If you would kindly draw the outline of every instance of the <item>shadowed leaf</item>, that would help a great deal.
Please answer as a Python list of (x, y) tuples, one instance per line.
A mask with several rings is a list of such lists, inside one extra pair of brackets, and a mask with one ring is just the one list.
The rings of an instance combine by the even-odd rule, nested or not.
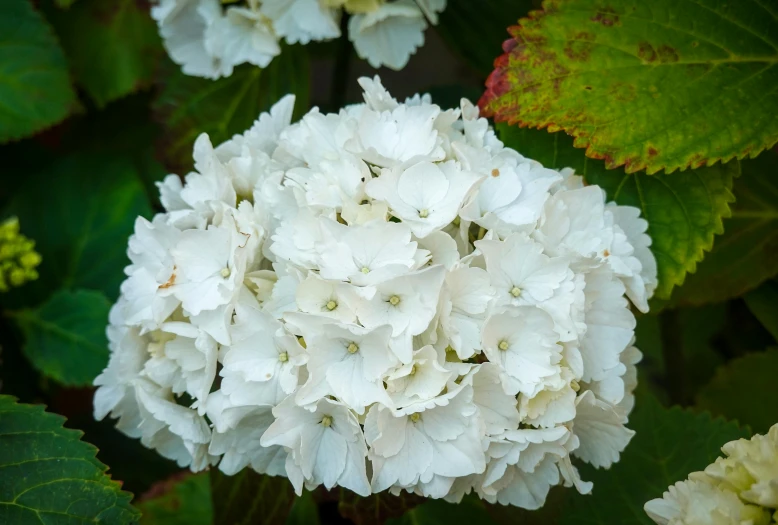
[(187, 472), (183, 472), (167, 479), (156, 483), (141, 499), (137, 505), (143, 514), (139, 525), (212, 525), (213, 521), (213, 511), (211, 499), (209, 475), (205, 472), (194, 474)]
[(114, 100), (150, 85), (158, 60), (163, 52), (156, 25), (149, 15), (147, 4), (134, 0), (117, 0), (110, 2), (99, 0), (81, 0), (67, 10), (53, 8), (47, 9), (47, 16), (57, 33), (70, 63), (77, 83), (83, 87), (99, 108)]
[(68, 386), (89, 386), (97, 375), (101, 372), (108, 362), (108, 345), (105, 333), (110, 305), (106, 297), (101, 292), (84, 290), (68, 291), (60, 290), (39, 308), (32, 310), (23, 310), (15, 314), (14, 318), (25, 336), (24, 353), (42, 374)]
[(719, 368), (715, 376), (708, 385), (702, 388), (697, 395), (697, 406), (718, 415), (737, 420), (742, 424), (747, 424), (757, 433), (766, 433), (772, 425), (778, 422), (778, 391), (775, 387), (775, 379), (778, 374), (778, 348), (771, 348), (764, 352), (750, 354), (734, 360)]
[(574, 494), (572, 490), (559, 522), (564, 525), (598, 524), (607, 525), (624, 523), (654, 525), (643, 510), (643, 505), (651, 499), (661, 497), (670, 485), (687, 478), (689, 473), (703, 469), (720, 455), (720, 447), (729, 441), (749, 436), (748, 432), (734, 423), (712, 418), (707, 414), (696, 414), (678, 407), (664, 409), (653, 396), (646, 394), (638, 396), (635, 410), (630, 417), (629, 426), (637, 432), (623, 454), (620, 461), (607, 470), (597, 470), (585, 465), (581, 470), (582, 479), (593, 481), (594, 487), (591, 495)]
[[(448, 0), (445, 10), (439, 15), (439, 23), (434, 27), (446, 43), (480, 73), (487, 75), (493, 70), (495, 58), (500, 52), (502, 43), (509, 37), (507, 27), (516, 23), (519, 18), (527, 15), (534, 5), (533, 0), (490, 0), (486, 2), (474, 2), (470, 0)], [(457, 101), (454, 107), (459, 107)]]
[(7, 294), (4, 300), (9, 308), (39, 304), (59, 288), (81, 288), (101, 291), (111, 300), (118, 296), (120, 282), (124, 279), (122, 269), (129, 262), (126, 256), (127, 241), (137, 216), (151, 217), (151, 210), (135, 164), (129, 159), (122, 156), (86, 152), (69, 156), (50, 167), (27, 178), (23, 186), (16, 192), (5, 213), (10, 216), (18, 216), (27, 236), (34, 239), (43, 260), (38, 269), (41, 277), (19, 291)]
[(732, 207), (732, 217), (724, 220), (724, 233), (716, 239), (712, 249), (695, 273), (689, 276), (686, 283), (673, 294), (672, 303), (678, 305), (696, 305), (729, 300), (757, 287), (764, 281), (778, 274), (778, 183), (778, 151), (771, 150), (754, 159), (741, 162), (742, 174), (734, 183), (733, 192), (736, 200)]
[(773, 280), (764, 283), (758, 288), (748, 293), (743, 297), (750, 311), (769, 332), (778, 343), (778, 307), (778, 282)]
[(185, 75), (178, 70), (178, 66), (170, 66), (171, 72), (159, 97), (153, 105), (157, 117), (167, 129), (161, 145), (161, 151), (171, 169), (191, 169), (192, 149), (195, 139), (202, 133), (208, 133), (214, 146), (249, 129), (261, 112), (266, 111), (286, 94), (296, 94), (295, 119), (308, 110), (309, 84), (309, 62), (304, 46), (284, 47), (281, 54), (264, 70), (250, 65), (244, 65), (236, 68), (231, 76), (214, 81)]
[(385, 491), (380, 493), (373, 494), (367, 497), (363, 497), (345, 489), (341, 489), (338, 508), (342, 516), (351, 520), (357, 525), (383, 525), (388, 519), (400, 517), (426, 500), (422, 497), (403, 491), (400, 496), (394, 496)]
[(213, 505), (214, 523), (221, 525), (252, 525), (256, 523), (267, 525), (281, 525), (285, 524), (294, 500), (294, 492), (291, 484), (287, 478), (261, 475), (247, 468), (232, 476), (225, 475), (217, 469), (211, 469), (211, 494)]
[(51, 28), (29, 0), (11, 0), (0, 2), (0, 142), (22, 138), (48, 127), (64, 119), (77, 103), (75, 93), (72, 88), (65, 58)]

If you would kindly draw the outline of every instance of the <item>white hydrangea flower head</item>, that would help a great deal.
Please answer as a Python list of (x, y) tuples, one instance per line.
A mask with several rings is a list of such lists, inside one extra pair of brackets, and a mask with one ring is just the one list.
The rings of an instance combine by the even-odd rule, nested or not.
[(214, 79), (230, 76), (236, 66), (246, 63), (265, 68), (281, 51), (281, 42), (304, 45), (314, 41), (323, 41), (341, 37), (340, 19), (348, 14), (348, 35), (358, 55), (377, 68), (383, 66), (396, 70), (404, 68), (411, 56), (424, 42), (424, 32), (429, 24), (437, 25), (438, 15), (446, 8), (446, 0), (153, 0), (151, 14), (157, 23), (166, 50), (173, 61), (181, 66), (184, 74)]
[(778, 423), (765, 435), (754, 435), (750, 440), (741, 439), (727, 443), (721, 448), (726, 457), (719, 457), (702, 472), (691, 473), (688, 480), (676, 483), (662, 497), (647, 502), (643, 508), (657, 524), (680, 525), (684, 524), (699, 525), (737, 524), (748, 525), (767, 525), (778, 508)]
[(645, 510), (651, 519), (660, 525), (767, 525), (770, 521), (769, 516), (765, 511), (756, 506), (744, 504), (734, 492), (719, 488), (703, 481), (689, 480), (679, 482), (669, 488), (664, 494), (663, 498), (650, 501), (645, 506)]
[[(552, 171), (502, 145), (474, 105), (463, 100), (460, 109), (442, 110), (425, 95), (402, 102), (393, 98), (376, 79), (360, 79), (366, 102), (326, 116), (314, 108), (298, 122), (291, 123), (293, 99), (286, 96), (247, 131), (214, 148), (206, 135), (194, 143), (194, 171), (182, 179), (172, 174), (158, 184), (165, 212), (137, 222), (127, 250), (131, 261), (108, 327), (111, 355), (107, 369), (96, 379), (95, 416), (118, 418), (117, 428), (194, 471), (216, 464), (228, 475), (248, 467), (263, 474), (287, 476), (297, 490), (341, 486), (363, 495), (386, 490), (457, 501), (470, 491), (490, 502), (533, 509), (543, 506), (550, 487), (562, 485), (591, 490), (570, 461), (573, 456), (604, 469), (616, 462), (634, 433), (627, 428), (640, 353), (635, 346), (632, 307), (644, 310), (656, 284), (656, 265), (639, 211), (605, 202), (604, 192), (566, 170)], [(312, 3), (324, 13), (344, 8), (369, 16), (373, 8), (409, 6), (375, 0), (297, 1), (249, 4), (283, 23), (288, 38), (303, 41), (326, 32), (326, 24), (293, 25), (295, 15)], [(753, 466), (748, 491), (757, 502), (773, 498), (767, 475)], [(415, 4), (430, 19), (446, 2), (429, 0)], [(759, 451), (741, 452), (761, 464)]]

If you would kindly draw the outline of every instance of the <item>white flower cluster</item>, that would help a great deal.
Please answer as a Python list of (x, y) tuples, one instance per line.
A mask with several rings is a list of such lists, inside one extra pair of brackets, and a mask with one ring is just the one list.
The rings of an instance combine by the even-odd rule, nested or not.
[(281, 51), (279, 42), (283, 39), (289, 44), (301, 44), (341, 37), (340, 20), (344, 11), (349, 14), (348, 35), (358, 55), (375, 67), (385, 66), (397, 70), (402, 69), (416, 49), (424, 44), (424, 32), (429, 24), (438, 24), (438, 14), (446, 8), (446, 0), (156, 0), (151, 12), (157, 23), (166, 49), (172, 60), (182, 66), (184, 74), (215, 79), (231, 75), (235, 66), (246, 63), (265, 68)]
[(769, 430), (767, 435), (755, 435), (750, 440), (742, 439), (725, 444), (722, 449), (726, 457), (720, 457), (703, 471), (690, 474), (689, 479), (675, 484), (660, 498), (646, 502), (644, 509), (652, 520), (661, 525), (765, 525), (778, 522), (778, 423)]
[(455, 501), (473, 489), (485, 500), (532, 509), (542, 505), (550, 487), (562, 483), (588, 491), (571, 462), (571, 454), (605, 469), (615, 462), (634, 433), (624, 426), (631, 408), (640, 352), (633, 346), (635, 319), (625, 295), (643, 312), (656, 283), (656, 266), (638, 209), (607, 203), (599, 186), (586, 186), (569, 170), (553, 171), (503, 146), (472, 104), (463, 99), (460, 109), (444, 111), (424, 95), (398, 103), (376, 79), (360, 79), (366, 102), (328, 115), (313, 109), (299, 122), (290, 125), (293, 99), (286, 96), (248, 130), (214, 149), (205, 134), (196, 139), (195, 170), (182, 180), (171, 174), (159, 185), (165, 212), (148, 221), (140, 217), (128, 245), (131, 263), (108, 329), (112, 354), (108, 368), (96, 379), (95, 414), (119, 418), (118, 428), (194, 471), (216, 464), (229, 475), (249, 466), (260, 473), (287, 476), (297, 489), (340, 485), (363, 495), (388, 489)]

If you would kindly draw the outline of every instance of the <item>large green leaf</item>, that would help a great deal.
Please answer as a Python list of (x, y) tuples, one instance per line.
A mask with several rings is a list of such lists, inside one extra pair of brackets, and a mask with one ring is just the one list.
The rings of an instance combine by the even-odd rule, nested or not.
[(25, 235), (36, 241), (36, 248), (42, 255), (43, 261), (39, 268), (40, 278), (4, 298), (6, 306), (19, 308), (39, 304), (59, 288), (82, 288), (102, 291), (110, 299), (117, 298), (123, 274), (122, 269), (128, 262), (126, 255), (127, 241), (137, 216), (151, 217), (151, 210), (135, 164), (126, 157), (85, 152), (70, 156), (55, 165), (28, 178), (9, 204), (4, 214), (18, 216)]
[(778, 180), (778, 151), (771, 150), (754, 159), (741, 162), (742, 174), (735, 182), (733, 189), (736, 201), (732, 208), (732, 217), (724, 220), (724, 234), (716, 240), (710, 253), (699, 266), (695, 274), (689, 276), (686, 283), (673, 296), (673, 303), (680, 305), (694, 305), (722, 301), (736, 297), (756, 287), (765, 280), (778, 274)]
[(308, 58), (304, 46), (285, 46), (280, 56), (275, 58), (265, 70), (249, 65), (238, 66), (231, 76), (214, 81), (183, 75), (177, 67), (172, 68), (158, 99), (153, 103), (157, 118), (167, 127), (161, 153), (172, 168), (190, 169), (192, 162), (192, 148), (197, 135), (207, 132), (213, 144), (218, 144), (248, 129), (262, 112), (267, 110), (285, 95), (291, 93), (296, 95), (295, 117), (308, 110), (310, 75)]
[(205, 472), (194, 474), (183, 472), (168, 479), (157, 483), (144, 495), (137, 505), (142, 513), (141, 525), (212, 525), (213, 521), (213, 509), (211, 499), (209, 475)]
[(659, 283), (656, 293), (658, 298), (667, 299), (674, 287), (683, 283), (687, 273), (695, 271), (697, 264), (713, 244), (714, 235), (723, 233), (722, 218), (730, 215), (728, 204), (734, 200), (731, 191), (734, 178), (739, 174), (739, 163), (735, 161), (671, 175), (661, 174), (650, 176), (643, 174), (628, 174), (621, 170), (606, 170), (603, 161), (589, 159), (572, 147), (572, 139), (566, 135), (525, 128), (510, 127), (502, 123), (499, 127), (500, 135), (507, 145), (551, 168), (572, 167), (590, 183), (600, 185), (607, 193), (610, 200), (640, 208), (643, 216), (650, 223), (648, 232), (652, 239), (652, 251), (657, 259)]
[(106, 473), (107, 467), (95, 458), (96, 448), (80, 440), (81, 432), (63, 427), (64, 417), (44, 412), (43, 406), (20, 404), (11, 396), (0, 395), (0, 524), (64, 524), (101, 523), (119, 525), (138, 522), (139, 514), (130, 504), (131, 494), (120, 491), (120, 483), (111, 480)]
[(562, 515), (561, 523), (566, 525), (597, 524), (607, 525), (620, 524), (653, 524), (643, 510), (643, 505), (651, 499), (659, 497), (671, 485), (686, 478), (690, 472), (701, 470), (720, 454), (720, 447), (729, 441), (748, 436), (747, 432), (736, 424), (719, 419), (713, 419), (707, 414), (696, 414), (677, 407), (669, 409), (663, 408), (651, 395), (640, 395), (637, 401), (636, 408), (630, 419), (630, 427), (637, 432), (618, 463), (607, 470), (599, 470), (584, 466), (581, 470), (582, 477), (594, 483), (593, 494), (586, 496), (571, 493)]
[(500, 52), (502, 43), (509, 38), (507, 27), (516, 23), (519, 18), (527, 15), (537, 0), (490, 0), (486, 2), (475, 2), (471, 0), (448, 0), (445, 10), (440, 14), (439, 23), (435, 28), (449, 47), (458, 53), (481, 74), (486, 75), (493, 69), (495, 58)]
[(261, 475), (249, 469), (245, 469), (232, 476), (225, 475), (217, 469), (211, 469), (211, 492), (214, 514), (214, 523), (221, 525), (246, 525), (258, 523), (265, 525), (284, 525), (290, 512), (294, 498), (292, 485), (287, 478)]
[(136, 0), (117, 0), (109, 2), (102, 0), (81, 0), (66, 11), (52, 7), (47, 10), (47, 16), (58, 34), (71, 66), (77, 82), (81, 85), (99, 107), (150, 84), (162, 50), (161, 43), (156, 26), (143, 3)]
[(23, 350), (32, 363), (43, 374), (67, 386), (89, 386), (108, 363), (108, 351), (105, 327), (107, 325), (110, 303), (102, 293), (95, 291), (77, 290), (73, 291), (59, 290), (48, 301), (36, 309), (16, 312), (12, 315), (26, 338)]
[(741, 424), (748, 424), (756, 433), (765, 433), (770, 427), (778, 422), (778, 391), (775, 387), (775, 379), (778, 375), (778, 348), (773, 348), (763, 352), (749, 354), (741, 358), (736, 359), (721, 367), (710, 383), (699, 391), (697, 398), (697, 404), (700, 408), (708, 410), (715, 414), (738, 420)]
[(576, 137), (575, 146), (587, 148), (587, 156), (605, 159), (609, 168), (625, 165), (627, 172), (683, 169), (756, 154), (778, 142), (778, 4), (761, 0), (730, 2), (719, 0), (678, 1), (670, 0), (544, 0), (544, 11), (535, 11), (511, 30), (513, 35), (488, 82), (488, 88), (480, 104), (498, 120), (556, 131), (562, 129)]
[(28, 0), (0, 1), (0, 143), (30, 135), (65, 118), (76, 103), (75, 93), (71, 87), (66, 61), (50, 27)]

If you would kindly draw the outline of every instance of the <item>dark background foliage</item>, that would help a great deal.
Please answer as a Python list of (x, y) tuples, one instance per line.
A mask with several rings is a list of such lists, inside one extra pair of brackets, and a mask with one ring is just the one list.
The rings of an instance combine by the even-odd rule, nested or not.
[[(450, 0), (438, 27), (427, 30), (425, 43), (403, 71), (375, 70), (356, 57), (347, 40), (289, 47), (264, 70), (241, 65), (231, 77), (217, 81), (186, 77), (167, 58), (143, 0), (7, 0), (0, 7), (0, 219), (17, 215), (24, 235), (34, 239), (43, 258), (39, 280), (0, 296), (0, 392), (66, 417), (65, 427), (83, 432), (83, 436), (61, 429), (62, 421), (0, 395), (0, 447), (17, 446), (20, 455), (31, 443), (14, 443), (9, 436), (33, 417), (44, 419), (64, 441), (57, 453), (87, 457), (96, 470), (85, 475), (104, 479), (103, 467), (130, 492), (145, 524), (338, 523), (452, 524), (459, 523), (606, 523), (649, 523), (641, 506), (692, 471), (705, 467), (726, 441), (766, 430), (778, 420), (778, 392), (773, 385), (778, 369), (778, 281), (778, 227), (778, 152), (773, 146), (755, 159), (732, 160), (681, 172), (635, 173), (629, 166), (606, 170), (605, 161), (587, 157), (568, 134), (499, 124), (500, 137), (510, 146), (552, 168), (573, 167), (591, 183), (600, 184), (616, 202), (639, 206), (648, 219), (660, 268), (660, 291), (650, 314), (638, 316), (637, 344), (645, 356), (639, 367), (638, 405), (629, 425), (638, 433), (618, 464), (607, 472), (583, 468), (584, 478), (595, 481), (594, 495), (583, 497), (555, 488), (544, 510), (533, 512), (484, 504), (469, 496), (459, 507), (409, 496), (360, 498), (345, 491), (317, 491), (295, 499), (287, 481), (246, 472), (230, 478), (215, 472), (190, 475), (114, 429), (111, 421), (93, 421), (91, 382), (107, 362), (105, 328), (109, 306), (117, 298), (128, 238), (136, 215), (148, 217), (160, 209), (154, 184), (169, 172), (186, 173), (191, 167), (191, 146), (198, 133), (207, 132), (215, 144), (248, 128), (258, 114), (287, 92), (297, 94), (297, 116), (314, 105), (328, 111), (359, 101), (358, 76), (380, 74), (384, 85), (398, 98), (428, 91), (441, 107), (457, 106), (461, 97), (478, 100), (510, 27), (541, 3), (528, 0)], [(128, 523), (139, 518), (117, 486), (106, 481), (105, 489), (117, 498), (111, 503), (95, 503), (106, 523)], [(0, 522), (28, 523), (4, 492), (0, 489)], [(7, 453), (0, 451), (0, 487), (21, 479)], [(516, 123), (527, 113), (501, 106), (495, 112)], [(764, 109), (775, 120), (775, 92), (762, 97)], [(709, 108), (712, 121), (721, 118), (724, 106)], [(549, 128), (577, 133), (560, 121)], [(542, 119), (533, 114), (527, 123), (538, 126)], [(510, 61), (513, 68), (540, 66)], [(585, 67), (608, 69), (594, 60)], [(29, 461), (46, 461), (43, 451)]]

